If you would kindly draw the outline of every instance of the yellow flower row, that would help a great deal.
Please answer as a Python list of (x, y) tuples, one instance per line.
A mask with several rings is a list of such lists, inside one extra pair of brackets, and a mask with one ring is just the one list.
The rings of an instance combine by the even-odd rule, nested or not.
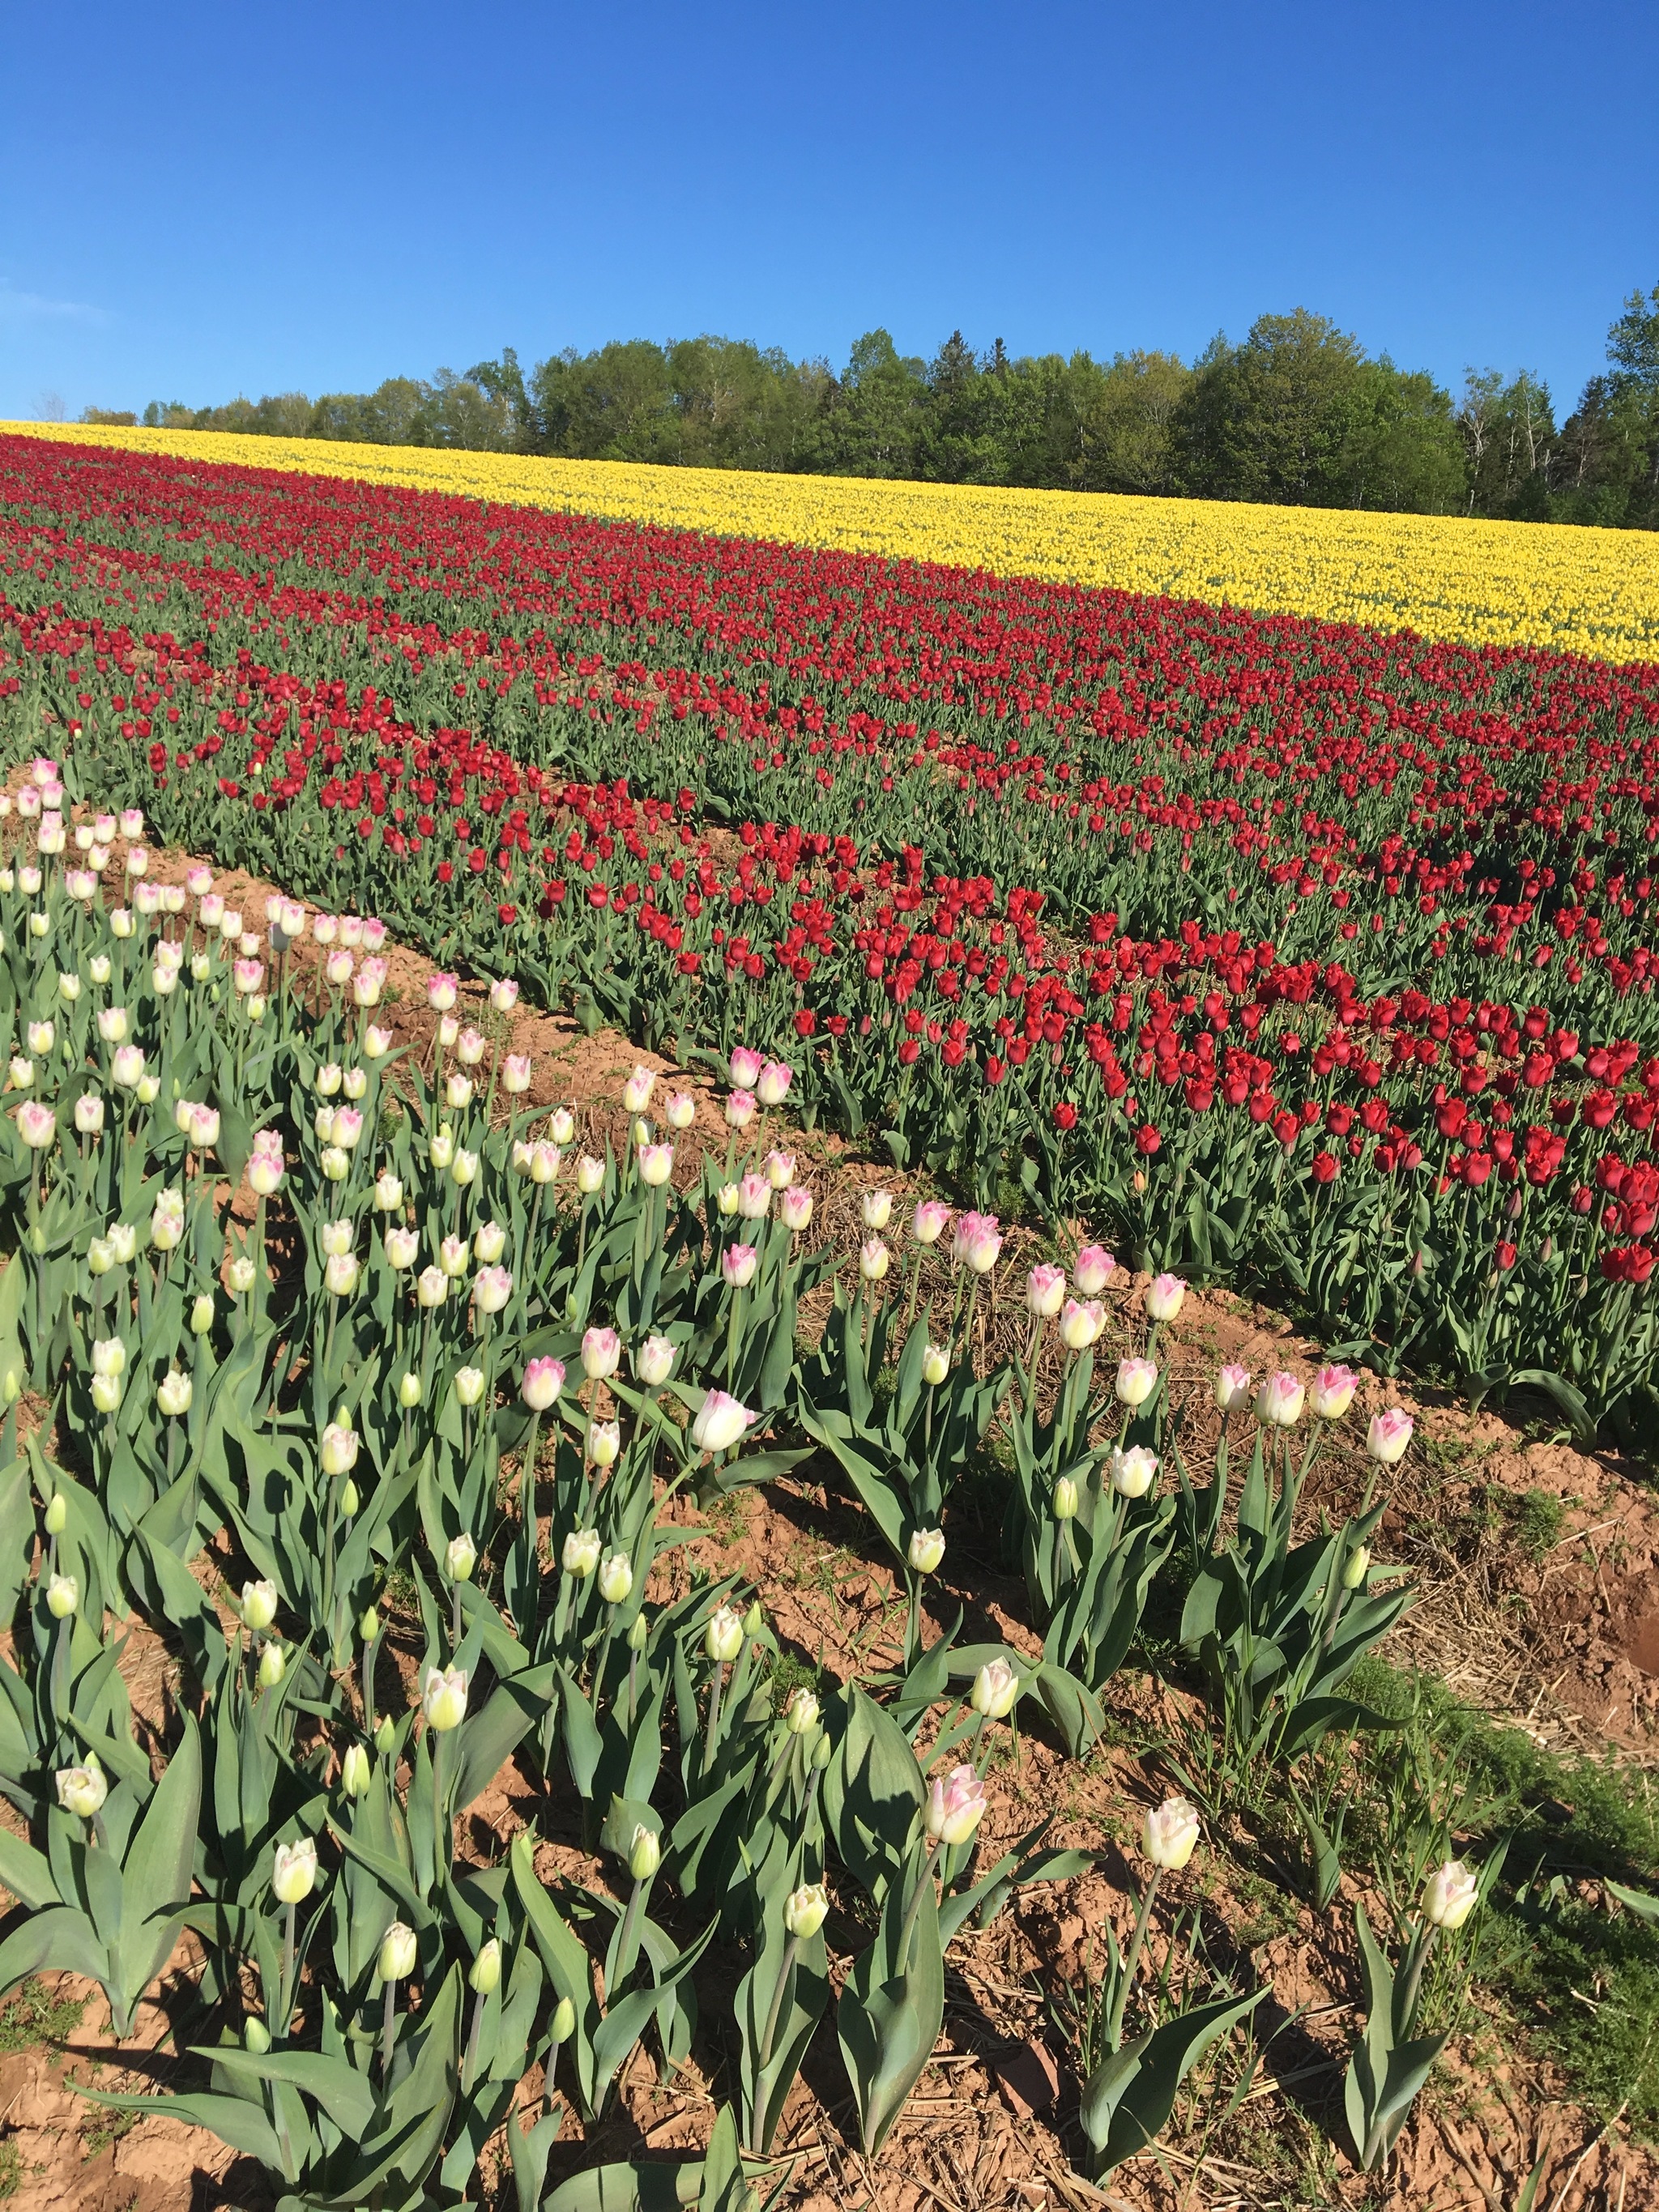
[(374, 481), (612, 518), (906, 558), (1393, 629), (1480, 644), (1533, 645), (1618, 660), (1659, 659), (1659, 537), (1647, 532), (1182, 500), (792, 476), (264, 438), (214, 432), (12, 423), (0, 429), (216, 461)]

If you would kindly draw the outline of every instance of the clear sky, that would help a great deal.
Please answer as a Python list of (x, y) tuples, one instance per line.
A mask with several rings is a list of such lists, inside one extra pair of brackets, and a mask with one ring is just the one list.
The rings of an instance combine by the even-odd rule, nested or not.
[(1534, 368), (1571, 404), (1626, 294), (1659, 283), (1659, 11), (1656, 0), (1403, 0), (1396, 6), (1320, 0), (988, 4), (983, 0), (711, 0), (365, 5), (356, 0), (177, 0), (163, 9), (40, 0), (8, 10), (0, 87), (0, 416), (307, 391), (368, 389), (387, 374), (465, 368), (513, 343), (526, 362), (567, 345), (711, 331), (844, 362), (854, 335), (884, 323), (904, 350), (928, 353), (957, 325), (980, 348), (1001, 335), (1012, 352), (1161, 347), (1190, 358), (1219, 327), (1241, 337), (1256, 313), (1306, 305), (1455, 386), (1467, 364)]

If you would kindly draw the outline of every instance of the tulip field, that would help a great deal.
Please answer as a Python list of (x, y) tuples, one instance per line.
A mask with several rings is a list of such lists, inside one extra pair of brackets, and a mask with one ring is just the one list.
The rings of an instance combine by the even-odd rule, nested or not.
[[(866, 2188), (934, 2057), (964, 1942), (1108, 1864), (1038, 1823), (991, 1842), (990, 1784), (1040, 1741), (1062, 1775), (1106, 1757), (1128, 1679), (1159, 1669), (1188, 1714), (1109, 1857), (1127, 1885), (1066, 2012), (1073, 2156), (1094, 2203), (1168, 2166), (1174, 2133), (1232, 2119), (1288, 2009), (1243, 1947), (1221, 1955), (1194, 1887), (1220, 1836), (1289, 1821), (1300, 1892), (1358, 1958), (1327, 2137), (1356, 2192), (1381, 2188), (1454, 2026), (1507, 1845), (1466, 1860), (1439, 1802), (1372, 1882), (1352, 1854), (1382, 1717), (1358, 1686), (1413, 1593), (1376, 1551), (1414, 1439), (1407, 1378), (1482, 1400), (1528, 1388), (1580, 1437), (1658, 1437), (1659, 669), (1492, 648), (39, 438), (0, 440), (0, 1017), (9, 1066), (0, 1166), (0, 1994), (53, 1971), (96, 1984), (119, 2045), (167, 1996), (179, 2064), (155, 2088), (87, 2087), (124, 2116), (159, 2112), (221, 2142), (279, 2208), (757, 2206), (798, 2184), (805, 2116), (830, 2106)], [(767, 1588), (684, 1564), (696, 1511), (811, 1483), (843, 1503), (902, 1601), (887, 1642), (844, 1674), (785, 1647)], [(1327, 1347), (1320, 1361), (1175, 1382), (1170, 1334), (1203, 1284), (1273, 1295)], [(527, 1008), (568, 1009), (681, 1071), (629, 1074), (604, 1111), (555, 1096), (513, 1027)], [(958, 1531), (989, 1494), (1023, 1609), (996, 1641), (948, 1617)], [(707, 2084), (697, 2153), (665, 2164), (613, 2130), (633, 2082)], [(176, 1661), (165, 1730), (139, 1735), (121, 1657), (128, 1622), (150, 1623)], [(851, 1246), (824, 1235), (828, 1139), (866, 1164)], [(496, 1853), (471, 1815), (504, 1770), (538, 1809)], [(275, 886), (252, 908), (227, 890), (231, 868)]]

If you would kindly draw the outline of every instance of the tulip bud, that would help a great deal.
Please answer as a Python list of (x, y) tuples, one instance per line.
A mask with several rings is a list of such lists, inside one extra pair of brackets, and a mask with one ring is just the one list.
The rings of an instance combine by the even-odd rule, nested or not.
[(273, 1580), (264, 1579), (245, 1581), (241, 1594), (241, 1614), (244, 1626), (257, 1634), (267, 1630), (275, 1620), (278, 1604), (278, 1594)]
[(1342, 1587), (1349, 1593), (1361, 1589), (1365, 1581), (1370, 1560), (1370, 1548), (1362, 1544), (1355, 1547), (1346, 1563), (1342, 1577)]
[(1048, 1263), (1040, 1263), (1030, 1270), (1028, 1276), (1025, 1300), (1028, 1310), (1037, 1318), (1052, 1318), (1060, 1312), (1066, 1293), (1066, 1278), (1063, 1269)]
[(1280, 1370), (1265, 1377), (1257, 1391), (1256, 1406), (1258, 1419), (1266, 1425), (1290, 1428), (1300, 1419), (1306, 1394), (1305, 1387), (1295, 1376)]
[(886, 1278), (890, 1264), (890, 1255), (887, 1247), (878, 1237), (864, 1240), (860, 1249), (859, 1264), (860, 1278), (868, 1282), (878, 1283)]
[(215, 1304), (211, 1294), (204, 1292), (198, 1295), (193, 1301), (190, 1320), (190, 1328), (192, 1334), (200, 1337), (211, 1332), (215, 1319)]
[(422, 1710), (429, 1728), (440, 1734), (456, 1728), (464, 1718), (467, 1709), (469, 1671), (454, 1666), (447, 1669), (429, 1666), (422, 1686)]
[(376, 1607), (372, 1604), (361, 1614), (358, 1625), (358, 1633), (361, 1640), (366, 1644), (372, 1642), (380, 1632), (381, 1621)]
[(107, 1796), (108, 1783), (94, 1755), (89, 1753), (84, 1764), (57, 1771), (55, 1779), (58, 1805), (79, 1818), (91, 1821), (100, 1810)]
[(574, 2005), (569, 1996), (561, 1997), (555, 2009), (550, 2025), (550, 2035), (555, 2047), (560, 2046), (571, 2037), (576, 2027), (576, 2016)]
[(809, 1735), (818, 1727), (821, 1715), (820, 1703), (814, 1691), (804, 1686), (798, 1686), (792, 1692), (785, 1711), (786, 1726), (789, 1733), (798, 1735)]
[(874, 1233), (884, 1231), (890, 1219), (894, 1203), (892, 1194), (885, 1189), (872, 1189), (863, 1192), (860, 1201), (861, 1213), (865, 1226)]
[(46, 1592), (46, 1601), (49, 1611), (55, 1619), (63, 1620), (73, 1616), (77, 1609), (79, 1599), (78, 1583), (75, 1577), (54, 1573), (49, 1578)]
[(1150, 1319), (1160, 1322), (1171, 1322), (1177, 1316), (1184, 1301), (1187, 1285), (1184, 1281), (1170, 1273), (1165, 1273), (1158, 1275), (1149, 1287), (1145, 1300), (1146, 1310)]
[(1019, 1694), (1020, 1684), (1018, 1675), (1007, 1662), (998, 1658), (981, 1666), (973, 1682), (969, 1702), (973, 1711), (988, 1719), (1003, 1719), (1011, 1711)]
[(355, 1799), (364, 1795), (370, 1785), (371, 1769), (368, 1753), (361, 1744), (354, 1743), (347, 1748), (342, 1761), (341, 1785), (346, 1795)]
[(61, 1535), (67, 1525), (67, 1500), (61, 1492), (55, 1494), (46, 1504), (44, 1517), (46, 1532), (50, 1536)]
[(620, 1364), (622, 1347), (619, 1334), (613, 1328), (593, 1327), (586, 1330), (581, 1340), (580, 1357), (585, 1374), (591, 1379), (607, 1380), (616, 1374)]
[(635, 1827), (628, 1856), (630, 1872), (635, 1881), (648, 1881), (655, 1875), (660, 1863), (660, 1844), (656, 1832), (641, 1823)]
[(637, 1655), (644, 1650), (648, 1641), (649, 1626), (645, 1612), (641, 1611), (636, 1613), (629, 1628), (626, 1641), (630, 1652)]
[(1328, 1364), (1316, 1374), (1310, 1388), (1309, 1402), (1316, 1418), (1329, 1421), (1338, 1420), (1348, 1410), (1356, 1391), (1358, 1377), (1345, 1365)]
[(1431, 1876), (1425, 1893), (1422, 1909), (1425, 1919), (1434, 1927), (1454, 1932), (1467, 1922), (1479, 1899), (1479, 1877), (1461, 1860), (1449, 1860), (1441, 1864)]
[(617, 1552), (604, 1559), (598, 1571), (598, 1586), (601, 1597), (609, 1604), (617, 1605), (625, 1601), (631, 1593), (633, 1585), (633, 1571), (630, 1559), (626, 1553)]
[(485, 1378), (482, 1370), (468, 1365), (458, 1370), (453, 1378), (453, 1388), (457, 1400), (462, 1407), (470, 1408), (478, 1404), (483, 1393)]
[(1061, 1477), (1055, 1483), (1052, 1503), (1054, 1517), (1063, 1522), (1077, 1516), (1079, 1501), (1077, 1484), (1072, 1477)]
[(1249, 1402), (1251, 1376), (1249, 1369), (1236, 1363), (1231, 1363), (1219, 1369), (1215, 1385), (1214, 1398), (1217, 1407), (1225, 1414), (1238, 1410)]
[(565, 1370), (562, 1363), (550, 1357), (540, 1357), (527, 1361), (521, 1380), (520, 1390), (524, 1402), (535, 1412), (548, 1410), (561, 1395), (565, 1379)]
[(820, 1881), (804, 1886), (790, 1893), (784, 1903), (783, 1916), (786, 1929), (790, 1936), (800, 1940), (807, 1939), (818, 1932), (827, 1916), (830, 1903), (825, 1885)]
[(285, 1905), (297, 1905), (311, 1893), (319, 1872), (316, 1844), (311, 1838), (304, 1838), (292, 1846), (280, 1842), (275, 1847), (272, 1887), (278, 1901)]
[(675, 1361), (676, 1349), (670, 1340), (661, 1335), (652, 1335), (634, 1354), (634, 1362), (638, 1379), (648, 1388), (660, 1388), (669, 1378)]
[(359, 1438), (351, 1427), (333, 1421), (324, 1429), (319, 1449), (319, 1459), (323, 1473), (331, 1477), (341, 1477), (349, 1473), (355, 1465), (359, 1451)]
[(122, 1394), (119, 1376), (94, 1374), (90, 1385), (90, 1394), (94, 1407), (104, 1414), (112, 1414), (118, 1409)]
[(228, 1286), (233, 1296), (245, 1296), (253, 1288), (257, 1277), (256, 1264), (252, 1258), (244, 1254), (232, 1258), (228, 1264), (226, 1273)]
[(586, 1441), (587, 1455), (592, 1463), (598, 1468), (609, 1468), (616, 1462), (620, 1452), (620, 1426), (616, 1421), (596, 1421), (590, 1424)]
[(1120, 1361), (1115, 1382), (1115, 1394), (1120, 1402), (1132, 1408), (1139, 1407), (1150, 1397), (1158, 1382), (1158, 1370), (1154, 1362), (1145, 1358), (1127, 1358)]
[(917, 1528), (910, 1534), (907, 1553), (908, 1564), (915, 1572), (930, 1575), (937, 1571), (945, 1555), (945, 1541), (940, 1529), (927, 1529)]
[(477, 1547), (470, 1534), (464, 1531), (448, 1540), (445, 1555), (445, 1568), (449, 1579), (456, 1583), (471, 1579), (477, 1560)]
[(376, 1748), (383, 1757), (389, 1757), (395, 1749), (398, 1739), (397, 1729), (390, 1716), (382, 1717), (376, 1729), (374, 1737)]
[(562, 1551), (562, 1563), (564, 1571), (581, 1581), (596, 1572), (601, 1553), (601, 1541), (597, 1529), (578, 1530), (568, 1533), (564, 1538)]
[(1377, 1463), (1391, 1466), (1398, 1464), (1403, 1457), (1411, 1440), (1414, 1425), (1412, 1417), (1397, 1407), (1374, 1414), (1370, 1424), (1366, 1443), (1367, 1452)]
[(246, 2021), (243, 2034), (245, 2048), (254, 2056), (262, 2056), (270, 2051), (271, 2041), (270, 2032), (264, 2021), (256, 2015), (251, 2015)]
[(1175, 1796), (1146, 1813), (1145, 1826), (1145, 1844), (1147, 1856), (1155, 1868), (1179, 1871), (1189, 1863), (1199, 1839), (1200, 1826), (1197, 1808), (1183, 1797)]
[(936, 1778), (931, 1785), (925, 1815), (927, 1833), (950, 1847), (966, 1843), (977, 1827), (986, 1808), (985, 1787), (970, 1765), (959, 1765), (946, 1777)]
[(501, 1945), (497, 1939), (490, 1938), (483, 1946), (475, 1958), (469, 1972), (469, 1985), (477, 1996), (488, 1996), (499, 1986), (502, 1972)]
[(284, 1648), (278, 1642), (267, 1642), (261, 1651), (258, 1670), (258, 1679), (263, 1688), (272, 1689), (280, 1684), (285, 1674), (286, 1662)]
[(1111, 1480), (1113, 1487), (1120, 1495), (1133, 1499), (1144, 1496), (1151, 1486), (1159, 1464), (1156, 1456), (1144, 1447), (1133, 1447), (1127, 1449), (1115, 1449), (1112, 1455)]
[(378, 1974), (382, 1984), (393, 1984), (408, 1977), (416, 1966), (418, 1948), (416, 1931), (399, 1921), (394, 1921), (383, 1936), (378, 1956)]
[(411, 1409), (422, 1401), (422, 1388), (419, 1376), (412, 1371), (405, 1371), (399, 1379), (397, 1392), (399, 1405), (405, 1410)]
[(929, 1341), (924, 1351), (921, 1364), (922, 1379), (928, 1387), (936, 1388), (945, 1382), (949, 1371), (949, 1357), (947, 1348)]
[(692, 1441), (698, 1450), (716, 1454), (738, 1443), (756, 1417), (734, 1397), (723, 1390), (708, 1390), (691, 1426)]
[(737, 1661), (743, 1646), (744, 1632), (742, 1620), (731, 1607), (722, 1604), (715, 1611), (708, 1623), (704, 1641), (706, 1654), (717, 1665)]
[[(1060, 1317), (1060, 1336), (1067, 1349), (1079, 1352), (1091, 1347), (1103, 1331), (1105, 1319), (1104, 1308), (1098, 1301), (1082, 1301), (1068, 1298), (1064, 1301)], [(1151, 1365), (1148, 1362), (1124, 1363), (1142, 1368)]]

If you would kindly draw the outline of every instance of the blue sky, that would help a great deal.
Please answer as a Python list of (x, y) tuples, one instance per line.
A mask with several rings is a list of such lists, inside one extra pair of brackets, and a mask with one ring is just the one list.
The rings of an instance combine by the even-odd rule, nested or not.
[(1167, 0), (1164, 5), (841, 3), (432, 6), (179, 0), (164, 10), (69, 3), (10, 13), (0, 141), (0, 416), (249, 393), (369, 388), (386, 374), (465, 367), (512, 342), (525, 360), (613, 337), (721, 331), (843, 362), (857, 332), (885, 323), (903, 349), (927, 353), (951, 330), (1018, 351), (1163, 346), (1191, 357), (1219, 327), (1240, 337), (1257, 313), (1304, 304), (1455, 386), (1468, 363), (1534, 368), (1567, 404), (1601, 361), (1606, 325), (1631, 288), (1659, 283), (1659, 9), (1649, 0), (1400, 5)]

